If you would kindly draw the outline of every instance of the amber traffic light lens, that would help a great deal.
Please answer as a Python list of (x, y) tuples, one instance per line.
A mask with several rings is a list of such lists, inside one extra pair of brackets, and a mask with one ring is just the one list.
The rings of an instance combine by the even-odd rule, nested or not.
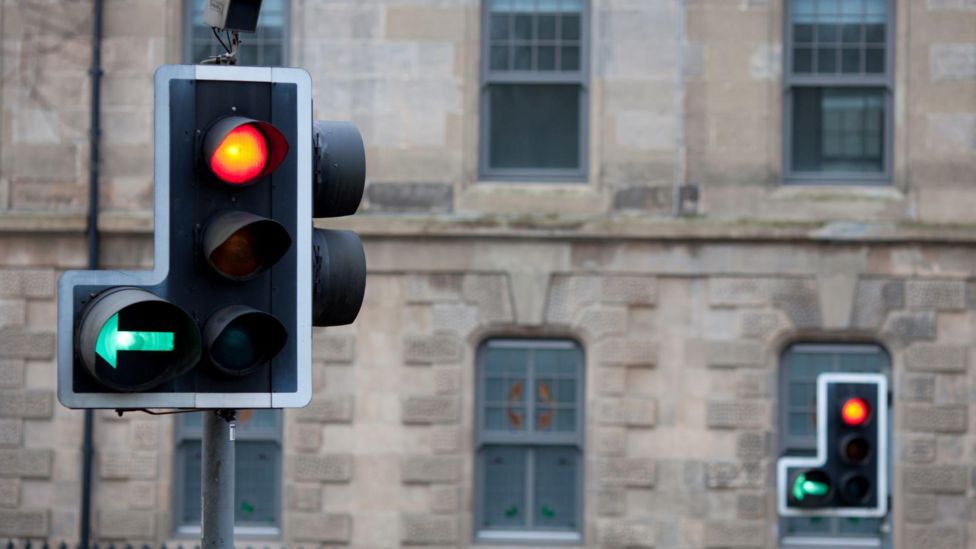
[(856, 436), (848, 439), (843, 443), (842, 456), (847, 462), (854, 464), (863, 462), (868, 456), (870, 452), (870, 445), (866, 439), (862, 437)]
[(232, 129), (215, 149), (210, 160), (210, 165), (213, 172), (223, 181), (234, 184), (242, 184), (248, 182), (261, 174), (267, 165), (268, 157), (268, 145), (264, 135), (252, 124), (245, 124)]
[(869, 409), (868, 405), (862, 398), (851, 398), (844, 402), (841, 412), (842, 418), (845, 423), (850, 426), (858, 426), (862, 425), (868, 420), (869, 414)]
[(209, 221), (204, 233), (204, 251), (207, 262), (222, 276), (233, 281), (244, 281), (254, 278), (273, 266), (291, 247), (291, 237), (283, 226), (275, 221), (242, 211), (229, 211), (219, 214)]
[(210, 258), (212, 263), (220, 272), (235, 278), (241, 278), (246, 277), (254, 273), (260, 268), (262, 263), (257, 248), (256, 236), (250, 227), (244, 227), (233, 234), (211, 253)]

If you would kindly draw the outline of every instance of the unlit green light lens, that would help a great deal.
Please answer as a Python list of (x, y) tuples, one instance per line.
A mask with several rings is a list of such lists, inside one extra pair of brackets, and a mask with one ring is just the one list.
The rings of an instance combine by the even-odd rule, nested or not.
[(234, 370), (243, 370), (251, 366), (259, 359), (258, 352), (250, 332), (241, 327), (232, 325), (217, 339), (212, 350), (214, 357), (227, 368)]

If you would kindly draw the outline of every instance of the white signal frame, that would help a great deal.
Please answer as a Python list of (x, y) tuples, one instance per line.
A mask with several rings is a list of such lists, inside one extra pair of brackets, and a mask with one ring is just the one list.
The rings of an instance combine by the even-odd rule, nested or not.
[[(817, 376), (817, 454), (812, 457), (780, 457), (777, 462), (777, 508), (779, 515), (785, 517), (816, 516), (878, 518), (886, 516), (888, 512), (888, 407), (888, 384), (886, 376), (882, 374), (824, 373)], [(841, 508), (833, 507), (809, 509), (799, 509), (788, 506), (787, 489), (790, 469), (823, 467), (827, 460), (827, 385), (838, 383), (865, 384), (876, 385), (877, 401), (876, 411), (879, 447), (877, 449), (877, 503), (876, 507)]]
[[(300, 250), (311, 250), (312, 122), (311, 78), (305, 70), (296, 68), (223, 66), (217, 65), (163, 65), (155, 72), (154, 131), (154, 262), (152, 271), (84, 270), (65, 271), (59, 279), (58, 290), (57, 350), (58, 364), (58, 398), (62, 405), (71, 408), (135, 409), (164, 408), (210, 409), (295, 408), (306, 406), (311, 399), (311, 291), (311, 255)], [(297, 392), (229, 393), (77, 393), (73, 391), (74, 287), (88, 285), (121, 286), (155, 286), (166, 280), (170, 266), (169, 248), (170, 172), (170, 81), (175, 79), (196, 80), (281, 83), (295, 84), (297, 93), (297, 142), (293, 148), (296, 153), (298, 190), (297, 233), (294, 240), (297, 253), (297, 280), (296, 334)]]

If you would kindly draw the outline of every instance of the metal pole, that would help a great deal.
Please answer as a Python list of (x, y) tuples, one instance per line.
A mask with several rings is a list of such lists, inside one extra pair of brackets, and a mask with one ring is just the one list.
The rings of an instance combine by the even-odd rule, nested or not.
[[(94, 0), (92, 7), (92, 43), (91, 64), (89, 72), (91, 80), (90, 119), (89, 199), (87, 232), (88, 260), (88, 268), (93, 270), (98, 268), (100, 247), (98, 228), (99, 197), (100, 139), (101, 129), (100, 88), (102, 72), (101, 57), (103, 10), (102, 0)], [(94, 449), (93, 440), (94, 434), (93, 409), (84, 410), (82, 457), (82, 475), (79, 535), (80, 541), (80, 549), (88, 549), (91, 541), (92, 475)]]
[(202, 478), (201, 486), (202, 508), (202, 549), (232, 549), (234, 540), (234, 497), (235, 452), (233, 440), (236, 410), (215, 410), (204, 413), (202, 451)]

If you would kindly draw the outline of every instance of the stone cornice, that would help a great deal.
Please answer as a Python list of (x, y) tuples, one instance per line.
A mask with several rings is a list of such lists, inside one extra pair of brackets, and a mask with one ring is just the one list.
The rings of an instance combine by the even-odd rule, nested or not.
[[(317, 220), (316, 226), (353, 230), (365, 238), (457, 238), (670, 241), (832, 242), (905, 244), (910, 243), (951, 244), (976, 244), (976, 225), (931, 225), (907, 222), (717, 220), (700, 217), (678, 218), (649, 218), (638, 215), (595, 216), (414, 215), (361, 214), (354, 217)], [(86, 219), (84, 212), (7, 211), (0, 213), (0, 235), (25, 234), (67, 235), (85, 233)], [(99, 217), (99, 228), (104, 234), (125, 235), (149, 235), (152, 231), (152, 215), (148, 212), (104, 212)]]

